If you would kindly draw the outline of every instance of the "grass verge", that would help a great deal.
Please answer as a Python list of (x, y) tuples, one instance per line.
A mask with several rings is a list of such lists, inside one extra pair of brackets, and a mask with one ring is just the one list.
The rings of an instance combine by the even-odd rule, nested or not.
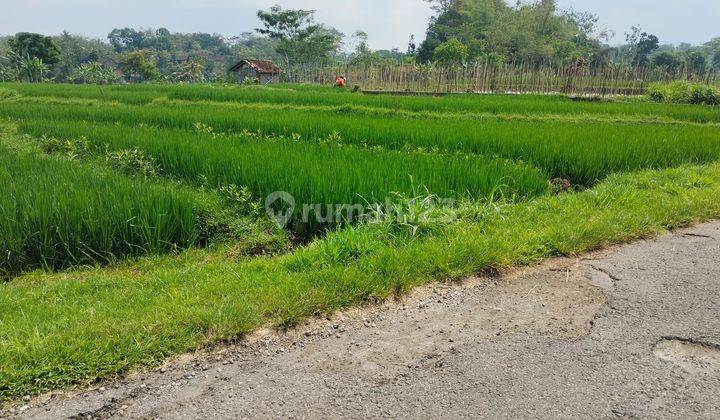
[(504, 206), (491, 205), (461, 209), (458, 221), (440, 226), (417, 226), (409, 231), (406, 226), (389, 224), (365, 225), (336, 232), (288, 255), (235, 261), (226, 250), (192, 250), (176, 256), (155, 257), (106, 269), (88, 269), (69, 273), (24, 275), (0, 287), (0, 400), (111, 377), (131, 369), (156, 365), (171, 355), (239, 337), (263, 325), (286, 327), (309, 315), (326, 313), (373, 298), (384, 299), (430, 281), (460, 278), (485, 269), (528, 264), (550, 256), (576, 254), (606, 245), (655, 234), (663, 230), (720, 216), (720, 164), (613, 175), (593, 188), (576, 194), (542, 197), (529, 202)]

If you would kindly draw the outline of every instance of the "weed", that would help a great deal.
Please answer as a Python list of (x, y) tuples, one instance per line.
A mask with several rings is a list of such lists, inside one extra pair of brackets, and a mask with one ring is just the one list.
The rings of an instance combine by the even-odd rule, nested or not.
[(107, 151), (105, 158), (108, 165), (113, 168), (126, 175), (150, 177), (157, 176), (160, 171), (155, 158), (147, 155), (144, 151), (136, 148), (130, 149), (123, 149), (115, 151)]

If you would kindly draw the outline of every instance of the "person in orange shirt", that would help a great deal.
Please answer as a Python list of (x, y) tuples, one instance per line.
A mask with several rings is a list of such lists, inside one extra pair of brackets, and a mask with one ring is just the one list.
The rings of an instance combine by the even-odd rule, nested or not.
[(344, 75), (340, 75), (336, 80), (335, 85), (336, 87), (343, 88), (346, 86), (346, 80)]

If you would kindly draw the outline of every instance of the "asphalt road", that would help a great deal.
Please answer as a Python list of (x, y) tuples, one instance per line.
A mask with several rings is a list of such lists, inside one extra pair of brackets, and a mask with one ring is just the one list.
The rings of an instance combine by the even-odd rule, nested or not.
[(461, 284), (435, 285), (419, 289), (401, 301), (351, 310), (329, 319), (313, 320), (287, 333), (261, 332), (238, 345), (178, 358), (157, 371), (136, 374), (117, 382), (98, 385), (95, 389), (46, 395), (0, 415), (42, 418), (84, 417), (179, 418), (208, 419), (231, 418), (364, 418), (368, 417), (469, 418), (720, 418), (720, 223), (715, 222), (669, 234), (652, 241), (643, 241), (592, 254), (578, 260), (556, 259), (531, 268), (490, 278), (471, 278)]

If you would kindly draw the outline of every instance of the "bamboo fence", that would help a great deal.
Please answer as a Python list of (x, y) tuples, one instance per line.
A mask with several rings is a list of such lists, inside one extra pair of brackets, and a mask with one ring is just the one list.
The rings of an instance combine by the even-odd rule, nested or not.
[(558, 93), (581, 96), (599, 96), (640, 95), (645, 93), (648, 85), (654, 82), (664, 82), (681, 79), (716, 85), (720, 85), (720, 78), (717, 72), (711, 71), (703, 75), (693, 74), (684, 70), (669, 72), (663, 69), (630, 68), (623, 66), (611, 66), (595, 68), (574, 65), (568, 66), (535, 66), (482, 62), (469, 65), (459, 66), (409, 65), (384, 65), (329, 67), (299, 67), (290, 69), (284, 74), (287, 80), (293, 82), (332, 84), (339, 74), (345, 74), (349, 85), (365, 91), (416, 94), (475, 93), (534, 93), (549, 94)]

